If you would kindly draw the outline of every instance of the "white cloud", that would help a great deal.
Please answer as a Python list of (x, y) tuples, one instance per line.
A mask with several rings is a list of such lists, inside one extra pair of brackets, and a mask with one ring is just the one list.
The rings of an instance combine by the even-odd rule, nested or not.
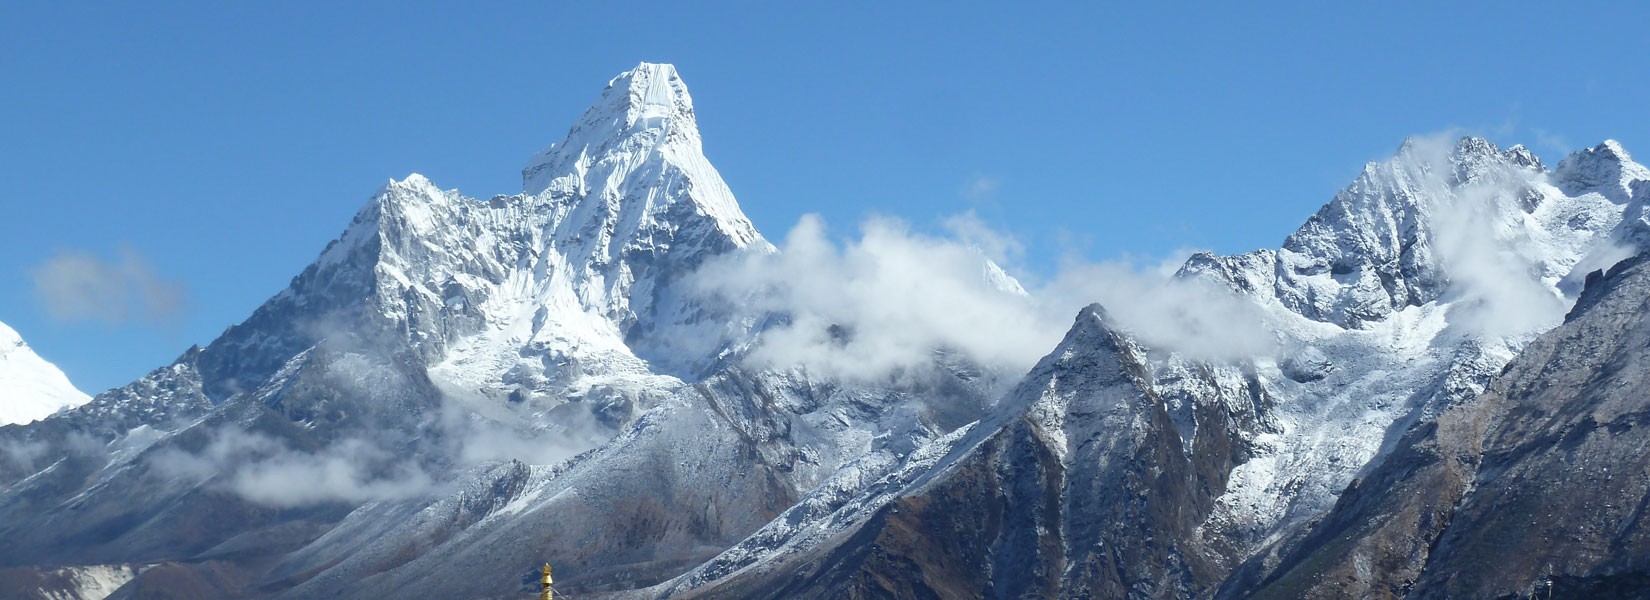
[(764, 366), (784, 367), (798, 365), (839, 376), (876, 379), (903, 368), (927, 363), (936, 348), (954, 348), (988, 363), (1024, 364), (1024, 356), (1052, 347), (1049, 331), (1023, 296), (992, 286), (986, 275), (984, 256), (966, 243), (911, 234), (899, 221), (876, 217), (863, 225), (860, 239), (839, 245), (827, 238), (823, 220), (809, 214), (786, 236), (781, 253), (742, 255), (708, 263), (694, 278), (703, 291), (728, 297), (752, 312), (786, 315), (789, 323), (766, 331), (748, 359)]
[(998, 177), (981, 174), (973, 174), (966, 178), (958, 193), (963, 199), (973, 202), (982, 202), (994, 198), (1000, 187), (1002, 182)]
[(962, 213), (943, 219), (942, 224), (946, 231), (956, 239), (979, 250), (989, 259), (1003, 265), (1011, 265), (1019, 263), (1024, 254), (1024, 246), (1015, 238), (995, 230), (978, 217), (975, 211), (971, 209)]
[(396, 460), (388, 451), (361, 440), (345, 440), (319, 453), (281, 452), (243, 466), (229, 478), (229, 488), (246, 499), (269, 506), (290, 507), (340, 501), (351, 503), (412, 498), (429, 493), (435, 484), (430, 476), (414, 463)]
[(1467, 327), (1470, 332), (1494, 338), (1544, 330), (1558, 325), (1569, 305), (1541, 281), (1539, 259), (1528, 255), (1524, 248), (1531, 245), (1520, 230), (1508, 226), (1508, 215), (1500, 214), (1492, 199), (1499, 191), (1474, 187), (1468, 189), (1450, 206), (1438, 211), (1434, 220), (1436, 247), (1442, 264), (1451, 277), (1451, 292), (1459, 295), (1462, 301), (1451, 308), (1450, 321)]
[(161, 323), (169, 322), (180, 316), (185, 304), (186, 294), (183, 285), (159, 276), (148, 261), (129, 248), (122, 248), (116, 261), (107, 261), (89, 252), (79, 250), (59, 253), (35, 268), (32, 273), (36, 296), (51, 317), (68, 321), (95, 320), (118, 324), (134, 321)]
[(1265, 311), (1252, 301), (1201, 279), (1173, 277), (1185, 257), (1174, 256), (1139, 266), (1130, 261), (1091, 263), (1071, 262), (1040, 293), (1061, 307), (1099, 302), (1120, 327), (1134, 336), (1150, 350), (1177, 352), (1194, 359), (1219, 361), (1266, 356), (1276, 352), (1278, 342)]
[(211, 440), (200, 452), (192, 453), (173, 448), (160, 449), (148, 457), (149, 464), (159, 475), (197, 482), (212, 481), (215, 486), (234, 493), (251, 502), (276, 507), (291, 507), (334, 502), (360, 503), (374, 501), (406, 499), (431, 493), (436, 483), (417, 463), (399, 458), (392, 453), (364, 440), (346, 439), (317, 452), (294, 451), (275, 438), (226, 427), (214, 433)]
[(35, 472), (41, 465), (38, 460), (48, 456), (49, 446), (45, 441), (36, 441), (30, 442), (11, 440), (0, 441), (0, 456), (13, 468), (26, 472)]
[[(1448, 292), (1456, 301), (1449, 313), (1450, 322), (1469, 334), (1493, 338), (1522, 335), (1545, 330), (1560, 323), (1569, 305), (1543, 278), (1543, 273), (1570, 265), (1546, 265), (1543, 244), (1531, 238), (1531, 228), (1524, 223), (1526, 217), (1517, 199), (1539, 176), (1520, 169), (1508, 168), (1488, 172), (1471, 182), (1452, 188), (1450, 156), (1459, 137), (1454, 131), (1412, 138), (1413, 156), (1424, 175), (1420, 182), (1429, 192), (1423, 196), (1434, 201), (1424, 208), (1431, 216), (1432, 240), (1438, 261), (1450, 278)], [(1606, 242), (1603, 248), (1607, 252), (1613, 245)]]
[(553, 465), (600, 445), (618, 433), (616, 429), (597, 421), (586, 402), (568, 402), (549, 408), (554, 414), (553, 424), (543, 429), (529, 425), (541, 421), (528, 413), (544, 410), (544, 406), (532, 401), (519, 405), (503, 404), (486, 397), (466, 397), (464, 392), (448, 390), (440, 413), (442, 437), (457, 443), (456, 454), (461, 465), (476, 465), (508, 460), (518, 460), (526, 464)]
[(1272, 343), (1257, 308), (1223, 290), (1169, 277), (1173, 270), (1156, 264), (1140, 269), (1129, 263), (1070, 263), (1047, 284), (1025, 291), (987, 259), (987, 255), (1013, 256), (1021, 246), (1010, 237), (992, 231), (968, 213), (948, 221), (953, 238), (917, 235), (896, 219), (874, 218), (864, 223), (858, 238), (833, 242), (819, 216), (806, 215), (787, 236), (779, 253), (740, 255), (710, 262), (693, 277), (702, 292), (726, 297), (752, 313), (742, 317), (756, 323), (766, 315), (781, 315), (782, 324), (765, 330), (745, 360), (759, 367), (801, 367), (835, 376), (877, 381), (931, 363), (935, 349), (956, 351), (980, 363), (1014, 373), (1023, 371), (1056, 345), (1082, 306), (1099, 300), (1123, 327), (1147, 343), (1201, 357), (1248, 355), (1266, 350)]

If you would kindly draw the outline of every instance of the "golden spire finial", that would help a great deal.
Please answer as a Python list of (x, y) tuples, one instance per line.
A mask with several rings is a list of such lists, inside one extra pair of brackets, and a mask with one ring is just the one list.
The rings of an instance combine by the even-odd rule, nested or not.
[(542, 567), (542, 588), (540, 600), (553, 600), (552, 578), (550, 565), (546, 562)]

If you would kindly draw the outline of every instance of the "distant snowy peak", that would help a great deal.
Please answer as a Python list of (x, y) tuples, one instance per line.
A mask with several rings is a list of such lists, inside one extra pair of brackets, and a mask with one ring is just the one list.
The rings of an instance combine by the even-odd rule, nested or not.
[(90, 398), (72, 385), (64, 373), (51, 363), (41, 358), (26, 344), (18, 333), (4, 323), (0, 323), (0, 425), (31, 422), (46, 417), (64, 407), (75, 407), (86, 403)]
[(4, 355), (5, 352), (14, 348), (26, 346), (20, 335), (14, 330), (0, 322), (0, 355)]
[(1518, 145), (1503, 151), (1484, 138), (1465, 137), (1452, 141), (1436, 138), (1411, 138), (1389, 159), (1367, 164), (1359, 176), (1288, 238), (1274, 257), (1197, 258), (1187, 272), (1214, 275), (1246, 294), (1272, 292), (1287, 308), (1309, 318), (1346, 327), (1362, 327), (1406, 306), (1419, 306), (1437, 299), (1452, 285), (1451, 265), (1463, 262), (1462, 251), (1484, 249), (1524, 258), (1547, 285), (1562, 279), (1598, 237), (1612, 234), (1631, 195), (1632, 181), (1650, 178), (1650, 174), (1613, 141), (1572, 155), (1550, 173), (1527, 148)]
[(1626, 202), (1632, 194), (1631, 183), (1640, 180), (1650, 180), (1650, 170), (1634, 161), (1624, 148), (1614, 140), (1607, 140), (1595, 147), (1575, 152), (1560, 162), (1554, 173), (1554, 183), (1570, 195), (1578, 195), (1586, 193), (1598, 193), (1618, 203)]

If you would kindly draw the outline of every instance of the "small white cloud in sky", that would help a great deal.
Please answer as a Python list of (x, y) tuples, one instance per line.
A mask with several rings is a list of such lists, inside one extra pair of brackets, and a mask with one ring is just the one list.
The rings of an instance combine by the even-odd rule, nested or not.
[(62, 251), (31, 270), (36, 296), (51, 317), (65, 321), (101, 321), (114, 324), (133, 322), (168, 323), (180, 316), (185, 306), (187, 294), (182, 284), (159, 275), (149, 261), (130, 248), (122, 247), (112, 262), (85, 250)]
[(998, 177), (981, 174), (972, 174), (965, 180), (959, 192), (963, 199), (973, 202), (980, 202), (992, 199), (1000, 188), (1003, 181)]

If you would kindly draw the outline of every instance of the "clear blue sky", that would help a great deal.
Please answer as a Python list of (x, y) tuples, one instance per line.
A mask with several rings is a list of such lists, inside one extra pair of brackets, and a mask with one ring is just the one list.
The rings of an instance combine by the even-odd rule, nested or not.
[[(0, 13), (0, 316), (89, 393), (122, 384), (237, 323), (306, 266), (385, 180), (416, 172), (480, 198), (519, 190), (519, 168), (531, 154), (560, 137), (612, 76), (642, 60), (675, 63), (694, 93), (706, 149), (760, 229), (778, 239), (806, 212), (819, 212), (843, 235), (871, 213), (899, 216), (924, 229), (968, 208), (1027, 243), (1026, 268), (1047, 270), (1068, 251), (1093, 259), (1164, 255), (1183, 246), (1234, 252), (1275, 245), (1356, 173), (1364, 162), (1391, 154), (1405, 136), (1455, 128), (1533, 147), (1551, 165), (1566, 151), (1610, 137), (1650, 154), (1647, 15), (1634, 2), (1566, 11), (1567, 5), (1494, 3), (1317, 3), (1259, 8), (1231, 3), (877, 4), (722, 3), (482, 2), (479, 9), (420, 3), (6, 3)], [(188, 304), (172, 317), (95, 321), (53, 318), (35, 293), (32, 274), (51, 257), (89, 253), (117, 262), (123, 251), (142, 258), (158, 276), (182, 285)], [(981, 177), (997, 184), (984, 198), (962, 192)]]

